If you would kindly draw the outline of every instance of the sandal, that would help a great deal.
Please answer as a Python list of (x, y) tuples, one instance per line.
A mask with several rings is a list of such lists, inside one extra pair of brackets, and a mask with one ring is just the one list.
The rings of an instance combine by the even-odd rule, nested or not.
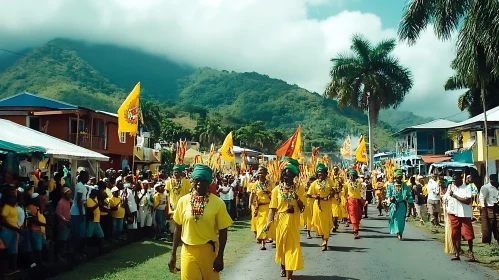
[(397, 238), (400, 242), (402, 240), (402, 236), (399, 232), (397, 235)]
[(259, 249), (262, 250), (267, 250), (266, 247), (263, 246)]
[(327, 245), (322, 245), (322, 251), (327, 251)]
[(460, 257), (457, 255), (454, 256), (454, 257), (449, 260), (453, 261), (460, 261)]
[(281, 267), (280, 276), (282, 277), (286, 277), (286, 272), (285, 268)]
[(309, 239), (312, 239), (312, 236), (309, 235), (305, 238)]
[(468, 252), (468, 256), (469, 260), (467, 261), (471, 262), (475, 262), (478, 260), (476, 260), (473, 252), (469, 251)]
[(358, 233), (354, 233), (354, 239), (360, 239), (360, 238)]

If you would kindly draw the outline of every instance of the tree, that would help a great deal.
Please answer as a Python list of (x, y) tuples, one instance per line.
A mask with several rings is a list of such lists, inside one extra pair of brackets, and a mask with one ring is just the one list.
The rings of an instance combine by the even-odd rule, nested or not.
[(203, 145), (207, 147), (213, 143), (217, 143), (222, 141), (225, 137), (225, 133), (223, 129), (221, 124), (221, 120), (217, 118), (206, 117), (205, 119), (199, 119), (196, 128), (196, 134), (199, 138), (199, 142)]
[(151, 138), (155, 140), (159, 139), (161, 135), (161, 122), (163, 117), (160, 106), (155, 102), (145, 100), (147, 101), (142, 101), (140, 105), (143, 117), (144, 122), (143, 126), (145, 130), (151, 133)]
[(499, 74), (499, 1), (495, 0), (463, 0), (459, 1), (439, 0), (426, 1), (420, 0), (413, 0), (407, 5), (398, 31), (399, 35), (402, 40), (407, 40), (410, 44), (414, 44), (428, 24), (433, 24), (434, 32), (440, 39), (445, 40), (451, 39), (454, 31), (458, 30), (457, 51), (457, 55), (455, 61), (456, 71), (464, 75), (482, 68), (479, 64), (483, 62), (496, 78)]
[(330, 72), (331, 80), (325, 91), (325, 96), (329, 98), (334, 98), (338, 99), (338, 106), (341, 108), (347, 106), (359, 110), (368, 111), (369, 123), (369, 148), (370, 156), (373, 157), (373, 149), (374, 139), (372, 131), (373, 125), (377, 124), (380, 109), (395, 108), (402, 102), (405, 96), (410, 90), (413, 84), (411, 72), (400, 64), (397, 58), (390, 54), (396, 46), (395, 39), (385, 40), (373, 47), (369, 41), (360, 35), (354, 35), (352, 41), (351, 49), (355, 55), (345, 53), (339, 54), (337, 58), (331, 59), (333, 66)]

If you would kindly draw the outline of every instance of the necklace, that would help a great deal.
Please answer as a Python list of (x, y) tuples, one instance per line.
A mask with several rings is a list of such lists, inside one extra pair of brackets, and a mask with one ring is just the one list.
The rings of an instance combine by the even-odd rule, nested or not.
[(173, 187), (172, 185), (173, 192), (175, 195), (179, 195), (181, 191), (182, 183), (182, 179), (179, 180), (175, 179), (174, 178)]
[(191, 202), (191, 213), (194, 218), (195, 221), (199, 220), (199, 218), (203, 216), (204, 212), (204, 210), (209, 200), (208, 198), (209, 194), (205, 195), (207, 196), (202, 196), (198, 195), (196, 191), (193, 191), (191, 195), (190, 204)]
[(356, 181), (353, 181), (349, 180), (349, 184), (351, 189), (354, 190), (358, 189), (359, 185)]
[(279, 192), (283, 201), (289, 202), (295, 199), (296, 197), (295, 187), (294, 185), (288, 186), (287, 184), (283, 183), (282, 182), (279, 186)]
[(259, 189), (263, 191), (267, 189), (268, 188), (268, 184), (269, 184), (268, 180), (265, 180), (264, 184), (263, 182), (262, 184), (260, 180), (258, 180), (256, 186)]
[(321, 191), (325, 192), (326, 190), (327, 185), (327, 181), (325, 180), (322, 181), (318, 180), (317, 183), (319, 186)]

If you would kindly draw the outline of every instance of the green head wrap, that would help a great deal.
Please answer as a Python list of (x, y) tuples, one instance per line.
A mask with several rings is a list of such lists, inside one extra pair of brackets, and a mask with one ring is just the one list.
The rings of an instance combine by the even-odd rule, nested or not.
[(173, 171), (177, 171), (184, 172), (185, 170), (185, 165), (181, 164), (177, 164), (179, 165), (175, 165), (173, 168)]
[(289, 169), (295, 176), (298, 176), (300, 173), (299, 166), (299, 162), (295, 159), (288, 157), (283, 156), (282, 158), (281, 156), (281, 161), (288, 163), (281, 169), (283, 170)]
[(212, 183), (212, 179), (213, 173), (211, 169), (211, 168), (206, 165), (202, 164), (195, 164), (193, 170), (192, 175), (192, 179), (200, 179), (210, 182), (208, 183)]
[(393, 171), (393, 175), (396, 177), (401, 177), (403, 176), (403, 172), (402, 169), (396, 169)]
[(328, 168), (325, 164), (321, 163), (318, 163), (316, 166), (316, 172), (322, 171), (323, 170), (327, 171), (328, 169)]
[(348, 171), (348, 175), (353, 175), (358, 176), (358, 174), (357, 170), (356, 170), (352, 168), (351, 167)]

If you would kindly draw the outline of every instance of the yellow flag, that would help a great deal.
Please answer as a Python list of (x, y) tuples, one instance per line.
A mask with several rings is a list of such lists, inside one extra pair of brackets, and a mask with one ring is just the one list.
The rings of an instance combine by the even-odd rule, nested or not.
[(235, 161), (235, 157), (233, 151), (233, 135), (232, 137), (233, 132), (230, 132), (226, 137), (220, 151), (222, 158), (226, 161)]
[(302, 156), (302, 148), (301, 131), (301, 125), (300, 125), (297, 130), (298, 132), (295, 143), (293, 153), (291, 157), (294, 159), (300, 159)]
[(350, 157), (351, 155), (351, 147), (350, 136), (348, 135), (346, 139), (340, 148), (340, 154), (344, 157)]
[(366, 163), (368, 160), (366, 146), (365, 140), (362, 134), (359, 141), (359, 144), (355, 152), (357, 162)]
[(140, 94), (140, 83), (139, 81), (122, 104), (118, 110), (118, 137), (123, 132), (129, 132), (131, 136), (135, 136), (138, 131), (139, 110)]

